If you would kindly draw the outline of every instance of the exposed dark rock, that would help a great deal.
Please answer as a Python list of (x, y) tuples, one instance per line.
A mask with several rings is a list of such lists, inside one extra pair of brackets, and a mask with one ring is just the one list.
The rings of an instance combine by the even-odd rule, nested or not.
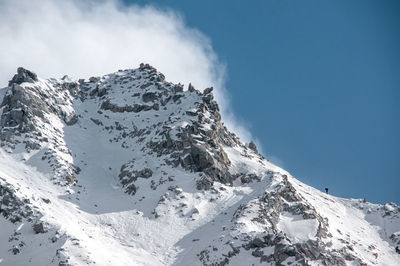
[(92, 118), (90, 118), (92, 122), (99, 126), (103, 126), (103, 124), (100, 120)]
[(393, 233), (390, 237), (390, 238), (395, 245), (400, 245), (400, 232), (395, 232), (397, 233)]
[(13, 246), (11, 250), (11, 252), (15, 255), (19, 254), (20, 252), (20, 248), (17, 246)]
[(129, 194), (133, 195), (137, 192), (137, 188), (134, 184), (134, 183), (138, 178), (142, 178), (146, 179), (150, 178), (153, 174), (153, 171), (149, 168), (145, 168), (139, 171), (135, 170), (131, 170), (133, 169), (130, 166), (134, 164), (134, 160), (123, 165), (122, 165), (119, 176), (121, 183), (125, 188), (125, 191)]
[(48, 231), (47, 226), (43, 221), (40, 221), (35, 224), (34, 223), (33, 229), (35, 232), (36, 233), (46, 233)]
[(313, 240), (308, 240), (308, 241), (303, 243), (299, 243), (295, 245), (298, 251), (299, 251), (304, 254), (307, 258), (309, 258), (313, 260), (317, 260), (320, 256), (321, 252), (325, 251), (324, 250), (323, 246), (317, 241)]
[[(218, 107), (215, 101), (211, 100), (208, 103), (198, 102), (194, 106), (197, 111), (187, 110), (184, 112), (198, 121), (192, 119), (192, 123), (181, 129), (174, 139), (171, 137), (170, 129), (166, 128), (160, 132), (163, 140), (156, 142), (151, 141), (146, 146), (159, 155), (168, 154), (170, 158), (166, 163), (176, 166), (180, 165), (187, 170), (195, 172), (201, 172), (205, 174), (197, 183), (197, 188), (202, 189), (210, 189), (215, 181), (230, 185), (237, 176), (232, 176), (228, 170), (230, 163), (227, 154), (223, 151), (223, 146), (227, 146), (242, 145), (234, 134), (230, 133), (220, 121), (220, 116)], [(172, 100), (177, 101), (188, 91), (181, 94), (175, 94)], [(211, 129), (206, 129), (201, 126), (206, 122), (211, 124)], [(205, 93), (212, 98), (212, 88), (208, 88)], [(211, 118), (205, 118), (204, 112), (211, 114)], [(164, 104), (164, 100), (161, 100), (161, 104)]]
[(104, 88), (100, 88), (97, 86), (96, 88), (89, 93), (89, 95), (93, 97), (94, 96), (101, 97), (105, 95), (107, 95), (107, 91), (106, 88), (102, 87)]
[(253, 256), (258, 257), (262, 257), (264, 254), (264, 252), (262, 251), (263, 250), (257, 249), (253, 251), (252, 254)]
[(195, 91), (195, 88), (194, 87), (190, 82), (188, 86), (188, 91), (193, 92)]
[(63, 120), (65, 121), (66, 125), (71, 126), (77, 123), (78, 121), (78, 116), (74, 114), (74, 115), (70, 117), (67, 117)]
[(206, 88), (203, 93), (205, 95), (209, 94), (213, 91), (213, 87), (208, 87), (210, 88)]
[(196, 112), (190, 111), (186, 111), (186, 114), (190, 116), (197, 116), (198, 114)]
[(255, 152), (258, 153), (258, 151), (256, 145), (252, 140), (249, 144), (249, 148)]
[(154, 103), (152, 107), (153, 110), (158, 111), (159, 109), (159, 104), (158, 103)]
[(4, 184), (0, 184), (0, 214), (4, 216), (8, 220), (13, 223), (19, 222), (24, 218), (28, 218), (34, 214), (29, 204), (29, 200), (22, 200), (16, 196), (15, 191), (11, 185)]
[(11, 93), (7, 94), (4, 98), (2, 103), (0, 107), (3, 107), (3, 113), (0, 120), (0, 127), (14, 128), (22, 133), (32, 131), (35, 127), (32, 120), (35, 117), (44, 118), (44, 113), (49, 111), (48, 107), (45, 101), (42, 99), (25, 92), (24, 88), (14, 83), (11, 89)]
[(250, 244), (250, 248), (261, 248), (265, 246), (265, 245), (264, 241), (259, 238), (255, 238), (248, 244)]
[(210, 177), (207, 175), (205, 175), (196, 182), (196, 188), (199, 190), (208, 190), (212, 188), (214, 183), (214, 182), (211, 177)]
[(66, 178), (67, 185), (71, 185), (75, 183), (76, 182), (76, 178), (72, 175), (66, 175), (65, 180)]
[[(98, 111), (106, 125), (98, 131), (116, 133), (108, 140), (120, 143), (123, 148), (137, 149), (161, 159), (161, 167), (168, 165), (196, 173), (196, 189), (211, 190), (202, 194), (210, 196), (209, 201), (216, 201), (230, 190), (223, 186), (213, 186), (216, 182), (231, 186), (237, 178), (243, 184), (268, 181), (274, 177), (274, 187), (248, 202), (243, 201), (231, 218), (228, 210), (223, 210), (221, 216), (227, 215), (227, 226), (222, 229), (221, 246), (215, 247), (210, 245), (198, 254), (200, 261), (205, 265), (226, 265), (244, 249), (246, 254), (251, 254), (259, 259), (260, 264), (267, 262), (272, 265), (290, 264), (295, 265), (307, 265), (308, 261), (317, 261), (325, 265), (345, 265), (347, 261), (359, 260), (352, 251), (354, 243), (347, 242), (345, 248), (336, 251), (326, 239), (329, 235), (328, 221), (319, 215), (316, 209), (299, 194), (286, 176), (281, 176), (277, 173), (267, 173), (254, 174), (250, 172), (230, 174), (231, 162), (223, 149), (238, 146), (243, 148), (243, 156), (250, 158), (262, 158), (254, 142), (250, 142), (246, 148), (235, 135), (229, 132), (221, 121), (220, 111), (212, 93), (213, 88), (206, 88), (202, 94), (190, 84), (185, 92), (181, 84), (176, 85), (166, 82), (164, 76), (148, 65), (141, 64), (140, 73), (130, 76), (122, 73), (111, 82), (116, 86), (128, 84), (122, 92), (131, 98), (121, 99), (129, 104), (122, 106), (112, 103), (114, 94), (103, 82), (105, 78), (91, 78), (89, 82), (82, 80), (78, 83), (66, 82), (57, 85), (61, 92), (58, 98), (32, 85), (28, 86), (19, 85), (23, 82), (35, 82), (36, 74), (22, 69), (10, 82), (10, 88), (1, 105), (3, 111), (0, 120), (0, 140), (10, 140), (11, 136), (20, 136), (21, 143), (28, 151), (41, 148), (41, 141), (46, 140), (47, 144), (61, 145), (46, 132), (35, 135), (38, 127), (36, 121), (45, 121), (49, 114), (55, 114), (69, 126), (78, 122), (78, 116), (73, 113), (66, 114), (57, 105), (71, 104), (68, 92), (74, 97), (84, 100), (89, 96), (102, 98), (92, 100), (96, 103), (101, 103), (101, 109), (116, 113), (150, 111), (147, 116), (140, 117), (136, 114), (125, 114), (120, 122), (115, 122), (109, 112)], [(133, 160), (121, 166), (119, 177), (125, 191), (129, 194), (135, 194), (143, 184), (149, 184), (154, 191), (160, 186), (164, 194), (158, 203), (172, 199), (180, 200), (189, 197), (173, 182), (181, 177), (171, 176), (156, 166), (155, 175), (150, 168), (138, 168)], [(30, 217), (33, 212), (28, 203), (16, 198), (15, 191), (0, 185), (0, 213), (11, 222), (20, 222), (29, 217), (30, 222), (37, 220)], [(279, 229), (278, 222), (286, 214), (296, 215), (296, 219), (313, 219), (319, 224), (315, 236), (306, 241), (293, 243), (291, 238)], [(199, 210), (181, 200), (174, 207), (179, 215), (195, 220), (198, 216)], [(247, 233), (240, 230), (243, 223), (243, 217), (263, 228), (258, 232)], [(70, 164), (65, 176), (68, 185), (76, 183), (75, 174), (79, 174), (79, 169)], [(380, 209), (384, 215), (393, 215), (400, 211), (390, 204)], [(46, 223), (39, 222), (33, 225), (33, 230), (37, 233), (47, 233)], [(187, 99), (191, 101), (194, 94), (198, 97), (186, 111), (187, 104), (174, 105), (172, 101), (178, 104)], [(42, 160), (53, 163), (55, 159), (49, 155), (52, 151), (43, 155)], [(394, 234), (391, 238), (399, 252), (400, 238)], [(132, 124), (128, 117), (139, 117), (143, 123)], [(92, 122), (100, 126), (104, 126), (102, 120), (91, 118)], [(153, 116), (158, 118), (157, 124), (148, 123)], [(162, 215), (162, 210), (152, 212), (156, 218)], [(136, 79), (144, 79), (136, 85), (128, 82)], [(130, 145), (129, 138), (134, 138), (138, 146)], [(58, 235), (49, 239), (54, 243), (58, 240)], [(16, 245), (17, 249), (10, 251), (15, 254), (21, 252)], [(63, 260), (59, 265), (67, 265), (68, 260)], [(135, 102), (144, 102), (149, 104), (133, 104), (131, 99)], [(205, 244), (196, 238), (196, 245)], [(54, 168), (58, 168), (61, 164), (54, 163)], [(176, 109), (169, 113), (171, 106)], [(63, 134), (59, 129), (55, 134)], [(153, 167), (155, 162), (148, 162)], [(171, 186), (164, 184), (171, 181)], [(219, 245), (216, 240), (212, 245)], [(51, 202), (42, 198), (45, 203)], [(137, 90), (138, 84), (142, 90)], [(65, 153), (71, 152), (65, 148)]]
[(37, 150), (41, 148), (41, 145), (40, 144), (36, 142), (26, 141), (25, 146), (26, 149), (29, 150)]
[(59, 237), (60, 236), (56, 235), (52, 237), (51, 240), (53, 243), (57, 242), (59, 238)]
[(152, 92), (146, 92), (148, 93), (144, 93), (142, 96), (143, 101), (147, 103), (148, 102), (153, 101), (157, 99), (158, 99), (158, 97), (156, 93)]
[(125, 189), (125, 192), (129, 194), (130, 195), (135, 195), (137, 190), (137, 187), (133, 184), (129, 184), (131, 185), (127, 185)]
[(179, 85), (175, 85), (174, 88), (174, 92), (177, 93), (179, 92), (183, 92), (183, 87)]
[(156, 110), (157, 106), (156, 107), (149, 105), (144, 105), (134, 104), (133, 106), (127, 105), (123, 106), (119, 106), (115, 104), (113, 104), (108, 100), (107, 100), (103, 102), (100, 108), (104, 110), (109, 110), (115, 113), (116, 112), (120, 113), (127, 112), (133, 112), (137, 113), (141, 111), (147, 111), (151, 110), (155, 108)]
[(3, 205), (8, 206), (10, 203), (10, 198), (11, 198), (9, 194), (7, 194), (3, 196), (2, 203)]
[(179, 99), (185, 95), (179, 94), (175, 94), (177, 95), (174, 95), (172, 99), (173, 99), (174, 102), (178, 102)]
[(256, 181), (260, 181), (261, 179), (260, 177), (254, 174), (240, 174), (242, 175), (238, 175), (234, 178), (240, 177), (240, 179), (242, 183), (243, 184), (250, 183)]
[(37, 75), (34, 73), (28, 70), (21, 67), (20, 66), (17, 70), (17, 74), (15, 74), (13, 78), (9, 82), (8, 86), (10, 86), (13, 84), (21, 84), (24, 82), (28, 82), (32, 83), (36, 81), (38, 81)]

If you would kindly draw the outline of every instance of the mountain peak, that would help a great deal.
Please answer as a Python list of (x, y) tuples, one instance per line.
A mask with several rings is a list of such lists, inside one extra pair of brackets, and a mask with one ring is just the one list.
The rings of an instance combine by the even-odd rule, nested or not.
[(29, 82), (34, 83), (32, 82), (38, 81), (37, 75), (29, 70), (26, 69), (22, 67), (19, 67), (17, 70), (17, 75), (16, 73), (10, 81), (9, 80), (8, 86), (10, 86), (13, 84), (20, 84), (24, 82)]
[(141, 64), (139, 68), (122, 70), (107, 75), (74, 81), (66, 77), (59, 79), (40, 79), (30, 71), (20, 68), (7, 89), (0, 91), (2, 102), (0, 112), (0, 207), (2, 234), (9, 237), (0, 238), (0, 260), (10, 265), (78, 265), (94, 263), (102, 265), (256, 265), (260, 264), (275, 265), (361, 265), (377, 263), (391, 265), (397, 262), (396, 246), (400, 246), (400, 209), (396, 204), (376, 205), (361, 200), (341, 199), (321, 192), (302, 183), (260, 155), (253, 141), (247, 145), (225, 127), (211, 87), (199, 91), (190, 83), (185, 91), (184, 85), (168, 82), (164, 75), (148, 64)]

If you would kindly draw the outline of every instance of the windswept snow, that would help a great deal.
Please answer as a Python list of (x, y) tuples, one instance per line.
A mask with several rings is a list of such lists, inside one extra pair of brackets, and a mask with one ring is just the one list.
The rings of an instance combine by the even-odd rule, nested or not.
[(319, 225), (317, 221), (313, 219), (304, 219), (299, 215), (293, 215), (289, 213), (282, 213), (278, 225), (278, 229), (286, 233), (287, 236), (295, 243), (302, 242), (306, 241), (310, 239), (314, 240), (316, 237), (318, 226)]
[[(383, 206), (355, 199), (344, 199), (325, 194), (302, 183), (249, 148), (219, 123), (218, 107), (214, 104), (211, 92), (183, 91), (182, 86), (166, 82), (162, 74), (147, 65), (135, 70), (125, 70), (86, 81), (74, 82), (67, 78), (27, 82), (0, 90), (0, 101), (7, 95), (11, 97), (0, 111), (2, 123), (14, 124), (20, 118), (20, 123), (12, 127), (0, 126), (2, 140), (0, 150), (0, 234), (0, 265), (225, 265), (287, 265), (291, 264), (332, 265), (398, 265), (400, 255), (396, 254), (395, 247), (400, 244), (400, 208), (392, 203)], [(33, 226), (41, 221), (46, 225), (45, 232), (35, 233)], [(35, 114), (27, 120), (23, 115)]]

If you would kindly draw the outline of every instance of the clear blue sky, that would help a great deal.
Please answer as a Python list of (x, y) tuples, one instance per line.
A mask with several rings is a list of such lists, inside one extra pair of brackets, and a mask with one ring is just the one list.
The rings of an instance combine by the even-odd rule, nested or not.
[(318, 0), (312, 1), (191, 1), (183, 0), (133, 1), (125, 0), (129, 3), (150, 4), (163, 8), (170, 8), (182, 14), (188, 25), (198, 29), (210, 38), (214, 49), (221, 60), (227, 64), (228, 78), (227, 84), (236, 116), (250, 124), (252, 133), (260, 140), (267, 157), (272, 155), (280, 159), (284, 167), (300, 180), (321, 190), (328, 186), (332, 194), (343, 197), (364, 198), (370, 201), (380, 203), (391, 201), (400, 204), (400, 1), (322, 1)]

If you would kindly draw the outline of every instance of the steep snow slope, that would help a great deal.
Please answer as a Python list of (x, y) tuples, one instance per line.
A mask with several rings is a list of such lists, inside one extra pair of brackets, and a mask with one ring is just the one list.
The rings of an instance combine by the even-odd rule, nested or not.
[(397, 265), (400, 258), (395, 249), (400, 243), (400, 208), (392, 203), (382, 206), (358, 200), (337, 198), (318, 191), (296, 180), (285, 171), (271, 164), (258, 153), (254, 143), (246, 145), (224, 127), (210, 87), (201, 93), (190, 85), (185, 91), (182, 85), (166, 82), (164, 76), (149, 65), (141, 65), (139, 69), (125, 70), (88, 80), (75, 81), (68, 78), (43, 80), (30, 71), (20, 68), (7, 88), (1, 90), (0, 149), (0, 265), (82, 265), (87, 264), (108, 265), (276, 265)]

